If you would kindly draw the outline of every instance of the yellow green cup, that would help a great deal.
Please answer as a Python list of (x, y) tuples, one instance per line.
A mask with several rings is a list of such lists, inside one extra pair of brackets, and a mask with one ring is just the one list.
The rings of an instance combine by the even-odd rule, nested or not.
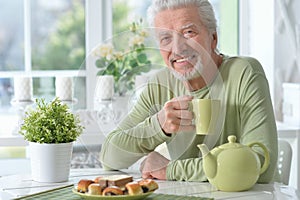
[(221, 104), (220, 100), (214, 99), (193, 99), (192, 101), (192, 105), (194, 116), (194, 120), (196, 128), (196, 134), (203, 135), (213, 134), (217, 123), (220, 110), (220, 104)]

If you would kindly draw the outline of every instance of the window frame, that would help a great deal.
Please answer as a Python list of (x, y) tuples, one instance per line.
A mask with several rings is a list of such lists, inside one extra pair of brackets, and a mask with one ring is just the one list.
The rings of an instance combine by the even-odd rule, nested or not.
[(24, 0), (24, 47), (24, 70), (8, 71), (1, 71), (0, 78), (12, 78), (19, 75), (29, 75), (34, 78), (47, 77), (55, 77), (56, 75), (67, 76), (71, 76), (86, 77), (86, 109), (93, 109), (94, 105), (94, 92), (96, 80), (97, 69), (95, 65), (94, 66), (95, 59), (90, 56), (92, 51), (96, 46), (104, 41), (112, 35), (112, 1), (85, 0), (86, 4), (85, 9), (85, 30), (86, 34), (85, 41), (86, 65), (84, 70), (46, 70), (48, 71), (40, 70), (32, 70), (32, 64), (31, 39), (31, 0)]
[[(274, 76), (275, 72), (274, 55), (274, 51), (268, 51), (267, 52), (265, 48), (261, 48), (260, 44), (265, 43), (270, 49), (274, 49), (274, 9), (275, 1), (266, 1), (262, 3), (258, 0), (239, 0), (239, 54), (245, 56), (250, 56), (254, 57), (260, 61), (263, 67), (269, 84), (272, 103), (275, 105), (274, 98), (275, 85), (275, 81), (276, 81)], [(258, 19), (259, 17), (260, 23), (256, 23)], [(259, 35), (257, 31), (257, 30), (259, 30)]]
[(90, 56), (92, 50), (108, 38), (112, 37), (112, 1), (87, 0), (86, 1), (86, 43), (86, 89), (87, 109), (94, 109), (94, 92), (96, 84), (96, 79), (97, 69), (94, 63), (95, 63), (96, 59)]
[[(29, 75), (34, 78), (49, 77), (54, 77), (58, 75), (63, 76), (86, 77), (86, 110), (94, 110), (94, 89), (95, 91), (97, 69), (94, 63), (96, 59), (91, 56), (91, 53), (93, 49), (104, 41), (112, 36), (112, 1), (85, 0), (85, 30), (86, 34), (85, 39), (85, 48), (86, 58), (85, 63), (86, 65), (84, 70), (81, 69), (77, 70), (32, 70), (31, 53), (31, 30), (30, 17), (31, 15), (30, 0), (24, 0), (24, 66), (24, 70), (6, 71), (1, 71), (0, 78), (12, 78), (15, 76), (24, 75)], [(6, 133), (0, 136), (0, 146), (23, 146), (27, 144), (22, 137), (14, 135), (13, 133)], [(92, 134), (91, 139), (87, 138), (88, 141), (95, 141)]]

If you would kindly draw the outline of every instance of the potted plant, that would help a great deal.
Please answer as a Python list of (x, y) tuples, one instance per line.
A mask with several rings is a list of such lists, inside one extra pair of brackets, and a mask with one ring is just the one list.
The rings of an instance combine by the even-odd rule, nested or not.
[(29, 143), (32, 177), (34, 181), (43, 182), (60, 182), (67, 181), (69, 176), (71, 159), (73, 146), (73, 142), (79, 137), (82, 132), (84, 127), (80, 123), (79, 116), (71, 113), (67, 105), (61, 102), (60, 98), (56, 98), (47, 104), (44, 99), (36, 99), (36, 108), (32, 110), (27, 111), (22, 125), (21, 126), (20, 133)]

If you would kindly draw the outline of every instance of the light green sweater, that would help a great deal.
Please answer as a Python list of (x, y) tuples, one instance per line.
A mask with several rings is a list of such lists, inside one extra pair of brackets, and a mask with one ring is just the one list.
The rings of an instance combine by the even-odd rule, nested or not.
[[(105, 169), (120, 169), (129, 167), (139, 159), (155, 149), (159, 145), (166, 142), (170, 153), (171, 161), (167, 167), (167, 180), (203, 181), (207, 180), (202, 169), (202, 160), (197, 145), (206, 141), (204, 136), (195, 135), (195, 133), (176, 133), (169, 137), (165, 135), (160, 126), (157, 117), (157, 113), (163, 106), (168, 101), (172, 98), (188, 94), (198, 98), (208, 98), (212, 96), (211, 92), (212, 88), (219, 88), (217, 81), (206, 87), (194, 92), (190, 92), (183, 86), (182, 82), (177, 79), (165, 68), (158, 73), (148, 84), (141, 94), (136, 104), (125, 119), (119, 124), (117, 128), (110, 133), (102, 146), (100, 157), (101, 161)], [(237, 138), (237, 142), (244, 144), (248, 144), (252, 142), (261, 142), (266, 146), (270, 153), (270, 165), (267, 171), (260, 176), (259, 182), (270, 182), (273, 177), (277, 161), (277, 132), (269, 90), (268, 83), (263, 70), (259, 62), (253, 58), (245, 57), (224, 57), (222, 64), (219, 69), (223, 84), (222, 100), (224, 111), (224, 123), (220, 130), (220, 137), (216, 138), (211, 147), (218, 146), (227, 142), (227, 136), (234, 134)], [(256, 151), (263, 152), (258, 147)]]

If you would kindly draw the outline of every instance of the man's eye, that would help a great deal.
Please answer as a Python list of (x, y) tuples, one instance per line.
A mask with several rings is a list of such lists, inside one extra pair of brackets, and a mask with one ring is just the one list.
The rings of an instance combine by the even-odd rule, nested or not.
[(187, 30), (183, 32), (183, 34), (184, 38), (188, 38), (186, 39), (194, 37), (197, 33), (195, 31), (191, 30)]
[(166, 37), (162, 37), (160, 40), (160, 44), (166, 46), (164, 45), (168, 45), (171, 41), (172, 40), (170, 36), (164, 36)]

